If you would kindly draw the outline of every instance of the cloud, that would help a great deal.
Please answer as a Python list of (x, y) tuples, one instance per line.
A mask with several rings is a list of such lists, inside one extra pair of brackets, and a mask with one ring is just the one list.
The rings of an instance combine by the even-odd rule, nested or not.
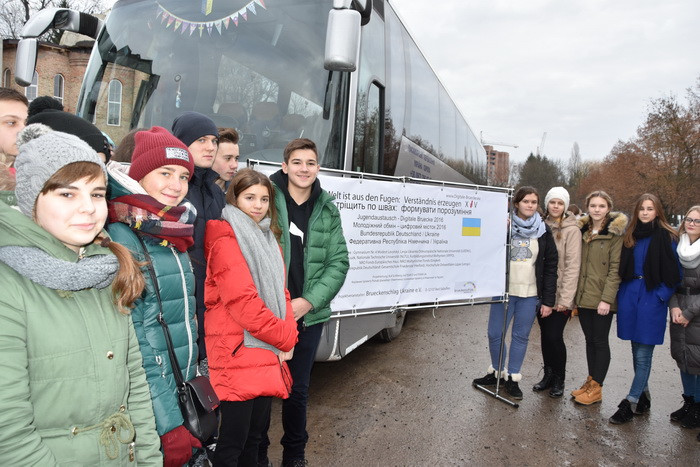
[(430, 4), (417, 0), (403, 0), (391, 2), (475, 131), (483, 131), (491, 140), (518, 142), (520, 149), (506, 148), (517, 162), (539, 146), (543, 131), (548, 133), (544, 153), (553, 158), (568, 158), (574, 141), (578, 141), (584, 158), (603, 158), (618, 140), (633, 137), (638, 126), (643, 123), (646, 107), (651, 99), (672, 93), (682, 96), (700, 74), (697, 47), (700, 35), (696, 22), (700, 15), (700, 2), (692, 0), (673, 0), (665, 3), (648, 0), (586, 1), (580, 0), (558, 1), (542, 0), (525, 2), (507, 1), (446, 0)]

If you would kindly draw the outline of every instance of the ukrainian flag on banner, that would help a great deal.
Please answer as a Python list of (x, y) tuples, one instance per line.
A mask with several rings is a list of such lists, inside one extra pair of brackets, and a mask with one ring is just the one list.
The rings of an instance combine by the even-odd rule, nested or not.
[(480, 236), (481, 230), (481, 218), (463, 218), (462, 223), (462, 236)]

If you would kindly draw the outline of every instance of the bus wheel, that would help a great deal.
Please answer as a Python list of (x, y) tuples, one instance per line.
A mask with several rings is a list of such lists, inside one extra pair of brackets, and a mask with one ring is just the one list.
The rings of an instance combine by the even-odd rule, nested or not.
[(400, 333), (405, 322), (406, 318), (406, 311), (401, 311), (397, 313), (396, 324), (392, 327), (386, 328), (379, 332), (379, 338), (384, 342), (390, 342), (394, 340)]

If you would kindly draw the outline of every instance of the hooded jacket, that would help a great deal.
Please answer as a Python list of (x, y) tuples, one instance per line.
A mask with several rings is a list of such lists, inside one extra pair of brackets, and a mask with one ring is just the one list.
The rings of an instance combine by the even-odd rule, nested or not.
[[(330, 303), (343, 285), (349, 266), (348, 250), (342, 229), (340, 214), (333, 201), (334, 199), (326, 190), (322, 190), (313, 207), (309, 220), (304, 251), (304, 281), (302, 297), (311, 303), (313, 308), (304, 317), (304, 323), (309, 326), (328, 321), (331, 314)], [(280, 170), (270, 177), (275, 189), (275, 204), (277, 211), (279, 225), (282, 232), (280, 241), (284, 254), (285, 265), (289, 272), (290, 262), (290, 244), (289, 221), (286, 198), (289, 194), (285, 180), (286, 175)], [(318, 178), (314, 183), (320, 185)]]
[(619, 212), (611, 212), (605, 224), (597, 235), (593, 235), (589, 227), (589, 216), (587, 215), (579, 219), (578, 224), (582, 234), (581, 266), (576, 295), (576, 303), (578, 307), (596, 310), (601, 301), (610, 304), (610, 312), (616, 312), (617, 308), (616, 296), (621, 279), (618, 274), (623, 237), (628, 221), (627, 215)]
[[(0, 465), (134, 465), (129, 455), (134, 455), (138, 465), (161, 465), (160, 441), (156, 432), (152, 407), (138, 343), (130, 316), (118, 312), (112, 301), (111, 286), (103, 289), (90, 288), (74, 292), (49, 289), (24, 277), (0, 261), (0, 373), (3, 379), (0, 394)], [(68, 261), (77, 261), (77, 254), (21, 213), (0, 202), (0, 247), (11, 246), (36, 247), (57, 258)], [(135, 445), (124, 444), (116, 438), (128, 439), (124, 427), (111, 431), (112, 422), (125, 416), (130, 419), (135, 429)], [(83, 255), (111, 254), (109, 250), (96, 244), (89, 244)], [(108, 449), (114, 451), (115, 459), (109, 458)], [(101, 445), (101, 437), (108, 442), (107, 446)]]
[[(671, 354), (676, 361), (680, 370), (696, 375), (700, 375), (700, 294), (693, 295), (677, 293), (670, 298), (669, 308), (679, 307), (683, 315), (690, 323), (685, 327), (671, 322), (670, 326), (671, 348)], [(700, 290), (700, 266), (693, 269), (683, 268), (682, 288), (688, 287)]]
[(573, 309), (579, 275), (581, 259), (581, 233), (578, 227), (576, 217), (570, 212), (565, 212), (561, 223), (546, 218), (546, 222), (552, 231), (558, 254), (557, 277), (556, 305), (563, 305), (569, 310)]
[(286, 303), (286, 313), (284, 321), (277, 317), (269, 310), (259, 295), (246, 261), (230, 224), (224, 220), (208, 222), (205, 243), (205, 251), (209, 260), (207, 268), (206, 291), (206, 316), (205, 325), (208, 362), (211, 382), (219, 398), (224, 401), (245, 401), (261, 396), (287, 398), (291, 389), (291, 376), (286, 362), (280, 363), (278, 356), (269, 349), (244, 346), (244, 328), (254, 337), (283, 351), (290, 351), (297, 342), (298, 333), (289, 294), (285, 287)]
[[(161, 310), (154, 290), (155, 286), (148, 268), (146, 255), (136, 233), (123, 223), (116, 222), (108, 225), (107, 230), (113, 240), (129, 249), (133, 257), (140, 263), (146, 286), (142, 296), (136, 302), (131, 314), (143, 359), (143, 364), (150, 389), (158, 434), (162, 435), (183, 424), (183, 418), (177, 400), (177, 390), (163, 330), (156, 318)], [(198, 356), (196, 314), (194, 294), (194, 276), (188, 254), (180, 252), (173, 246), (163, 246), (151, 237), (144, 235), (143, 239), (152, 262), (162, 303), (163, 315), (169, 329), (183, 378), (188, 381), (196, 376), (196, 365)], [(134, 194), (117, 180), (112, 165), (109, 165), (109, 199)]]

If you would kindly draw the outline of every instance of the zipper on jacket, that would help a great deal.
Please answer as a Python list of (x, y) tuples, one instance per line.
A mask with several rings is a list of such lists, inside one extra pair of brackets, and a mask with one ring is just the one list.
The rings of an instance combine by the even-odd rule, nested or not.
[(129, 444), (129, 450), (128, 448), (129, 454), (129, 460), (130, 462), (134, 462), (135, 458), (135, 442), (133, 442)]
[(188, 360), (186, 368), (185, 381), (189, 380), (189, 372), (193, 355), (193, 344), (192, 333), (189, 316), (189, 299), (187, 292), (186, 281), (183, 268), (178, 255), (173, 246), (169, 248), (174, 255), (180, 271), (181, 282), (183, 294), (184, 306), (185, 311), (184, 316), (188, 339)]
[(241, 341), (236, 348), (235, 348), (231, 354), (233, 356), (235, 356), (236, 352), (243, 346), (243, 341)]

